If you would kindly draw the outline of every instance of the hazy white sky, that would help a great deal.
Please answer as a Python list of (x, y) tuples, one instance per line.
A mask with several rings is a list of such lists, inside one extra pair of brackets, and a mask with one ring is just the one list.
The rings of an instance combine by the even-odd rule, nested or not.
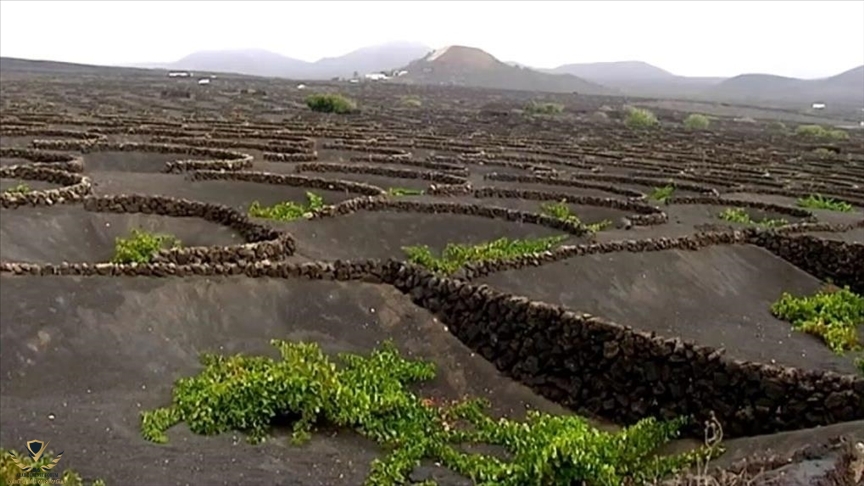
[(395, 40), (419, 41), (434, 48), (457, 44), (482, 48), (500, 59), (540, 67), (554, 67), (564, 63), (628, 60), (642, 60), (684, 76), (729, 76), (752, 71), (799, 77), (816, 77), (832, 75), (864, 63), (864, 1), (679, 1), (675, 2), (501, 1), (469, 2), (463, 1), (315, 2), (148, 1), (55, 2), (31, 0), (1, 0), (0, 5), (0, 55), (99, 64), (173, 61), (197, 50), (245, 48), (262, 48), (303, 60), (339, 55), (359, 47)]

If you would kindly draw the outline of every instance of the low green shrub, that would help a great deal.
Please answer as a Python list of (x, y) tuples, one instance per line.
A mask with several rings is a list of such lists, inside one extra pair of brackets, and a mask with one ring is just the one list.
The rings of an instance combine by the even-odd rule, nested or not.
[(842, 140), (847, 140), (849, 136), (848, 132), (840, 129), (832, 129), (823, 127), (819, 125), (801, 125), (796, 128), (795, 135), (804, 138), (823, 140), (833, 140), (837, 141)]
[(811, 152), (814, 156), (820, 159), (825, 159), (834, 157), (835, 153), (830, 150), (823, 147), (820, 147), (815, 149)]
[(757, 225), (770, 228), (784, 226), (790, 223), (786, 220), (781, 218), (775, 219), (771, 219), (753, 220), (744, 208), (727, 208), (719, 214), (719, 218), (727, 221), (736, 223)]
[(417, 108), (422, 107), (422, 101), (418, 97), (414, 96), (406, 96), (401, 99), (401, 105), (408, 107)]
[(625, 121), (625, 126), (632, 129), (645, 129), (654, 127), (658, 125), (659, 121), (652, 111), (645, 109), (629, 107)]
[(568, 238), (567, 234), (563, 235), (536, 239), (512, 240), (505, 237), (490, 242), (473, 245), (451, 243), (447, 244), (440, 257), (434, 255), (431, 249), (426, 245), (402, 247), (409, 261), (438, 273), (451, 274), (467, 264), (488, 261), (509, 260), (521, 256), (549, 250), (555, 247)]
[(533, 101), (524, 107), (524, 112), (529, 114), (552, 115), (563, 113), (564, 109), (563, 105), (555, 103), (542, 103)]
[(20, 183), (3, 191), (6, 194), (26, 194), (31, 192), (32, 190), (26, 183)]
[(397, 197), (400, 196), (423, 195), (424, 191), (423, 190), (406, 188), (392, 187), (387, 190), (388, 195)]
[(654, 187), (652, 191), (649, 195), (649, 199), (664, 203), (672, 197), (675, 190), (675, 187), (671, 185), (667, 185), (662, 187)]
[[(663, 422), (648, 418), (616, 433), (600, 431), (579, 417), (530, 412), (526, 421), (493, 418), (486, 414), (487, 403), (473, 398), (450, 402), (421, 397), (407, 388), (410, 384), (434, 379), (436, 372), (434, 363), (404, 358), (390, 341), (366, 355), (342, 353), (336, 363), (323, 353), (318, 344), (272, 340), (282, 356), (278, 361), (268, 357), (237, 355), (228, 357), (208, 354), (201, 357), (204, 370), (196, 376), (178, 379), (170, 406), (142, 413), (142, 434), (148, 441), (167, 442), (166, 430), (183, 421), (194, 433), (210, 435), (236, 430), (247, 433), (249, 442), (263, 441), (274, 420), (293, 419), (293, 443), (307, 441), (317, 424), (349, 428), (381, 445), (387, 455), (372, 462), (365, 484), (369, 486), (405, 485), (414, 468), (424, 460), (434, 461), (470, 479), (475, 485), (504, 486), (583, 484), (610, 486), (644, 483), (684, 469), (704, 457), (707, 449), (676, 455), (656, 455), (657, 449), (677, 436), (686, 419)], [(509, 454), (506, 458), (464, 451), (463, 444), (486, 444), (503, 446)]]
[(306, 105), (313, 111), (327, 113), (347, 114), (357, 111), (357, 104), (352, 100), (339, 94), (313, 94), (306, 98)]
[(685, 118), (683, 123), (685, 128), (689, 130), (704, 130), (710, 127), (710, 120), (707, 116), (699, 114), (690, 114)]
[(864, 357), (856, 359), (856, 365), (859, 370), (862, 373), (860, 374), (864, 374)]
[(312, 212), (320, 209), (324, 207), (324, 202), (322, 197), (307, 191), (306, 194), (307, 200), (307, 204), (301, 204), (291, 201), (286, 201), (267, 207), (263, 206), (257, 201), (253, 201), (249, 208), (248, 213), (250, 217), (264, 218), (281, 221), (291, 221), (302, 218), (307, 218), (311, 217)]
[(175, 248), (180, 246), (181, 242), (173, 236), (164, 234), (155, 234), (137, 229), (132, 229), (130, 236), (126, 238), (118, 237), (115, 240), (115, 252), (111, 262), (120, 264), (137, 263), (149, 263), (158, 251), (168, 248)]
[[(57, 464), (55, 455), (49, 451), (43, 454), (38, 461), (33, 461), (29, 455), (20, 453), (14, 450), (0, 449), (0, 486), (23, 484), (41, 485), (46, 484), (59, 484), (63, 486), (85, 486), (85, 482), (78, 473), (70, 469), (65, 470), (58, 479), (41, 476), (43, 474), (52, 473)], [(105, 486), (105, 481), (98, 479), (88, 484), (92, 486)], [(32, 467), (30, 471), (25, 473), (16, 463)], [(47, 470), (41, 470), (47, 466)]]
[(784, 293), (779, 300), (772, 305), (771, 312), (777, 317), (791, 323), (794, 329), (821, 337), (834, 352), (841, 353), (848, 350), (860, 350), (860, 345), (857, 337), (858, 327), (864, 325), (864, 297), (854, 293), (848, 287), (840, 289), (824, 289), (811, 296), (795, 297), (788, 293)]
[(829, 197), (825, 197), (819, 194), (812, 194), (805, 198), (799, 198), (796, 204), (800, 207), (812, 209), (822, 209), (843, 212), (849, 212), (853, 211), (853, 206), (847, 202), (839, 201)]
[(541, 205), (541, 213), (547, 216), (551, 217), (585, 227), (590, 232), (595, 233), (603, 230), (612, 225), (611, 221), (606, 220), (595, 223), (587, 224), (583, 223), (579, 217), (572, 212), (566, 202), (555, 202), (545, 203)]

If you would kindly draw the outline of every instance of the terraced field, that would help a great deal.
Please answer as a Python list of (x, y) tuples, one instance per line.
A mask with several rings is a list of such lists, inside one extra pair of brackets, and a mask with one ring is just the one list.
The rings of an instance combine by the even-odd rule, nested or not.
[[(844, 140), (814, 141), (756, 124), (717, 119), (707, 131), (687, 131), (679, 125), (685, 113), (657, 111), (662, 125), (646, 132), (625, 127), (622, 100), (560, 95), (564, 114), (537, 117), (520, 112), (533, 94), (381, 85), (311, 85), (303, 91), (284, 81), (220, 78), (208, 85), (118, 71), (118, 75), (66, 76), (2, 73), (0, 237), (0, 444), (10, 450), (38, 438), (65, 452), (61, 464), (111, 485), (360, 485), (383, 450), (362, 435), (323, 425), (304, 446), (289, 445), (284, 424), (275, 424), (269, 441), (251, 446), (238, 431), (206, 436), (176, 426), (162, 445), (142, 438), (141, 412), (170, 404), (175, 380), (198, 373), (200, 353), (273, 355), (270, 339), (318, 343), (326, 353), (366, 353), (390, 339), (404, 354), (434, 362), (438, 376), (413, 390), (436, 401), (478, 396), (490, 402), (492, 415), (520, 420), (527, 410), (586, 417), (601, 430), (614, 431), (645, 418), (693, 417), (669, 450), (686, 450), (700, 444), (706, 419), (722, 426), (725, 451), (711, 463), (729, 472), (765, 468), (781, 484), (848, 484), (822, 478), (842, 452), (840, 442), (864, 441), (864, 381), (854, 351), (839, 353), (771, 313), (782, 294), (811, 295), (828, 283), (864, 294), (864, 139), (859, 132)], [(427, 246), (433, 255), (454, 244), (478, 245), (501, 239), (550, 242), (535, 252), (497, 253), (481, 249), (445, 269), (416, 256), (409, 247)], [(117, 257), (117, 241), (137, 231), (179, 239), (132, 264)], [(358, 100), (361, 112), (345, 115), (315, 113), (303, 104), (308, 93), (338, 91)], [(476, 484), (426, 459), (407, 476), (406, 483)], [(854, 331), (864, 343), (864, 325)]]

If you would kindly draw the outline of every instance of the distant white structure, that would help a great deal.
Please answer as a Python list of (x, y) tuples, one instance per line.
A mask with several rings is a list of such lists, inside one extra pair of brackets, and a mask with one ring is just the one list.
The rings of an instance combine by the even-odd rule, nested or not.
[(821, 110), (825, 108), (826, 107), (825, 103), (817, 102), (813, 103), (812, 104), (812, 109), (819, 110)]
[(408, 74), (408, 71), (406, 70), (400, 70), (402, 71), (398, 71), (396, 74), (397, 77), (400, 77)]
[(359, 80), (357, 79), (351, 79), (350, 82), (353, 83), (359, 83)]
[(306, 85), (304, 84), (300, 84), (295, 87), (299, 90), (302, 90), (306, 88)]
[(198, 79), (198, 85), (206, 85), (210, 84), (210, 79), (208, 78)]
[(370, 73), (365, 75), (366, 80), (376, 81), (389, 79), (387, 75), (380, 73)]
[(181, 71), (177, 72), (170, 72), (168, 73), (168, 77), (173, 77), (171, 78), (178, 77), (190, 77), (191, 75), (189, 72)]

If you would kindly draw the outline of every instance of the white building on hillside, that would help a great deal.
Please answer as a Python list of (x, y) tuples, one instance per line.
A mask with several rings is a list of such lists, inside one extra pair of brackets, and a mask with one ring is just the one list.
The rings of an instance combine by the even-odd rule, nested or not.
[(366, 80), (377, 81), (389, 79), (387, 75), (380, 73), (370, 73), (365, 75)]
[(825, 108), (826, 107), (825, 103), (818, 102), (814, 102), (813, 104), (812, 102), (812, 109), (817, 110), (821, 110)]
[(199, 79), (198, 82), (199, 85), (206, 85), (210, 84), (210, 79), (208, 78), (202, 78), (204, 79)]

